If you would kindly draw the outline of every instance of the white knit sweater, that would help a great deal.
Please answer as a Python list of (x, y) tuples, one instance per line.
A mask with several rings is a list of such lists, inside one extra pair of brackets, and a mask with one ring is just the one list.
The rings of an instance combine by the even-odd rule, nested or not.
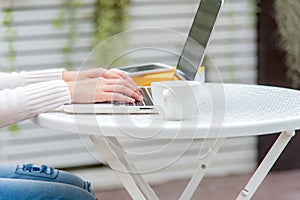
[(11, 73), (0, 73), (0, 128), (32, 117), (40, 113), (52, 110), (66, 103), (70, 103), (71, 99), (67, 84), (62, 79), (62, 75), (63, 69), (53, 69), (49, 70), (44, 70), (31, 72)]

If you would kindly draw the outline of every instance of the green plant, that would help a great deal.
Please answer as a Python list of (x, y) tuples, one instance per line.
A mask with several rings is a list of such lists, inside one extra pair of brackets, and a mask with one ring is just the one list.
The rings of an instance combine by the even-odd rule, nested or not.
[[(4, 9), (4, 16), (2, 22), (3, 26), (5, 29), (4, 35), (3, 36), (3, 40), (8, 42), (8, 53), (6, 57), (9, 64), (9, 66), (5, 66), (5, 71), (7, 72), (11, 72), (16, 70), (15, 66), (14, 66), (16, 59), (16, 55), (17, 55), (15, 47), (15, 41), (17, 34), (17, 29), (13, 27), (14, 22), (13, 9), (14, 4), (14, 0), (10, 0), (8, 7)], [(21, 131), (23, 129), (17, 124), (13, 124), (15, 125), (11, 125), (8, 129), (11, 133), (16, 133)]]
[(100, 42), (115, 34), (116, 34), (124, 30), (124, 25), (128, 17), (127, 12), (126, 14), (126, 9), (129, 4), (129, 0), (109, 0), (111, 1), (103, 0), (96, 0), (96, 4), (94, 12), (95, 22), (95, 29), (94, 42), (96, 45)]
[(14, 29), (13, 23), (14, 21), (13, 10), (14, 0), (11, 0), (9, 3), (7, 8), (5, 8), (4, 13), (3, 21), (2, 22), (4, 28), (5, 26), (5, 31), (2, 39), (8, 42), (8, 53), (6, 57), (9, 64), (9, 66), (4, 68), (8, 72), (15, 71), (15, 67), (14, 64), (16, 60), (16, 56), (15, 41), (17, 35), (17, 31), (15, 27)]
[[(127, 14), (126, 9), (129, 4), (129, 0), (95, 0), (93, 13), (92, 13), (94, 25), (94, 33), (92, 39), (92, 46), (94, 47), (103, 41), (111, 36), (120, 32), (124, 30), (124, 25), (127, 19)], [(68, 38), (63, 48), (61, 49), (64, 55), (64, 64), (67, 69), (71, 69), (74, 65), (70, 56), (74, 47), (73, 45), (78, 37), (77, 28), (77, 23), (76, 18), (78, 13), (78, 9), (84, 6), (82, 2), (78, 0), (64, 0), (64, 2), (60, 12), (56, 18), (52, 22), (54, 28), (61, 29), (68, 29)], [(112, 57), (111, 53), (116, 51), (105, 51), (95, 55), (101, 55), (101, 57), (96, 56), (94, 59), (94, 63), (99, 63), (100, 59), (102, 63), (110, 59), (106, 58)], [(109, 48), (117, 49), (123, 45), (119, 43), (117, 44), (111, 44)]]
[[(103, 41), (110, 37), (123, 31), (124, 31), (125, 25), (128, 18), (127, 8), (131, 2), (128, 0), (96, 0), (95, 4), (96, 2), (94, 13), (94, 21), (95, 33), (93, 39), (93, 45), (96, 46)], [(113, 44), (107, 46), (104, 52), (102, 47), (101, 52), (97, 52), (98, 49), (96, 47), (96, 58), (94, 58), (94, 61), (98, 67), (100, 63), (105, 63), (107, 64), (111, 62), (110, 58), (118, 56), (118, 49), (122, 49), (126, 43), (125, 39), (124, 41)], [(119, 62), (125, 62), (124, 61)]]
[(10, 132), (11, 133), (17, 133), (22, 131), (22, 128), (17, 124), (13, 124), (15, 125), (11, 125), (8, 129)]
[(274, 9), (276, 14), (275, 18), (277, 22), (280, 39), (280, 46), (286, 53), (286, 63), (288, 68), (287, 75), (291, 81), (294, 88), (300, 88), (300, 25), (299, 21), (300, 17), (300, 0), (276, 0)]
[(56, 18), (52, 21), (52, 25), (56, 28), (61, 29), (68, 29), (67, 41), (61, 50), (63, 52), (64, 58), (64, 67), (70, 70), (74, 65), (74, 64), (71, 57), (70, 56), (74, 47), (74, 44), (76, 40), (78, 35), (77, 30), (77, 23), (76, 19), (78, 12), (78, 8), (81, 8), (83, 5), (81, 1), (79, 0), (65, 0), (59, 14), (57, 18)]

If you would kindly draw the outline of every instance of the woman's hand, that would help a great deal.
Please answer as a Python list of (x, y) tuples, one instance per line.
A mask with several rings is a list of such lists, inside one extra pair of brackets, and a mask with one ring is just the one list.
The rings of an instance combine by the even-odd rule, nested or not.
[(126, 79), (122, 78), (108, 78), (100, 77), (98, 78), (93, 78), (82, 80), (71, 81), (67, 82), (70, 91), (72, 102), (77, 103), (92, 103), (96, 102), (115, 101), (125, 102), (132, 103), (136, 101), (140, 101), (143, 99), (141, 95), (137, 86)]
[(93, 69), (81, 71), (65, 71), (62, 78), (68, 85), (72, 98), (72, 102), (81, 103), (89, 103), (109, 101), (117, 101), (133, 103), (136, 100), (140, 102), (143, 98), (137, 85), (132, 79), (131, 77), (127, 75), (123, 72), (116, 70), (108, 70), (101, 68), (96, 68), (98, 69)]

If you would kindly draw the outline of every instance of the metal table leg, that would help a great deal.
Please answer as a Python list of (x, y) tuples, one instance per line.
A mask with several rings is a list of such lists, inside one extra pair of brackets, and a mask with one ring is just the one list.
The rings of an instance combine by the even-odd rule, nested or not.
[(130, 161), (119, 142), (116, 138), (112, 137), (108, 137), (90, 136), (91, 139), (95, 145), (97, 149), (112, 168), (114, 172), (118, 177), (122, 183), (133, 199), (141, 199), (158, 200), (158, 197), (149, 185), (142, 176), (138, 174), (136, 169), (132, 162)]
[(251, 199), (253, 195), (264, 179), (269, 171), (276, 161), (291, 139), (295, 134), (295, 131), (284, 131), (286, 132), (282, 132), (265, 157), (245, 187), (240, 193), (236, 199), (239, 200), (246, 200)]
[(130, 195), (134, 200), (146, 200), (145, 196), (144, 195), (139, 188), (136, 183), (132, 176), (128, 171), (128, 170), (120, 160), (119, 157), (115, 151), (111, 146), (108, 140), (106, 139), (108, 138), (91, 135), (90, 138), (99, 152), (100, 152), (103, 157), (108, 163), (112, 168), (114, 173), (115, 173), (126, 189)]
[(219, 138), (214, 146), (214, 147), (211, 148), (210, 153), (210, 154), (203, 159), (201, 161), (198, 168), (193, 175), (185, 189), (182, 194), (180, 198), (180, 200), (186, 200), (191, 199), (193, 195), (203, 178), (209, 166), (213, 160), (213, 159), (218, 152), (223, 143), (225, 139), (226, 138)]
[[(125, 164), (127, 168), (131, 173), (132, 171), (131, 175), (141, 190), (144, 194), (147, 199), (152, 200), (159, 200), (159, 199), (153, 190), (145, 180), (138, 172), (136, 168), (127, 155), (126, 152), (122, 151), (123, 149), (118, 140), (114, 137), (107, 137), (107, 138), (111, 143), (117, 147), (116, 149), (116, 153), (117, 153), (120, 159), (122, 159), (123, 164)], [(118, 150), (119, 148), (119, 152)]]

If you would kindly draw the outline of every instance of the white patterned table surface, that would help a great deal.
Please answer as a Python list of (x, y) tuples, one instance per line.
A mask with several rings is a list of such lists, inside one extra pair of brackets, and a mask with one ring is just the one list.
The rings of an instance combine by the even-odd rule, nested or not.
[(41, 126), (53, 129), (83, 134), (91, 134), (122, 137), (153, 138), (205, 138), (228, 137), (235, 137), (266, 134), (290, 130), (295, 130), (300, 129), (300, 91), (289, 89), (275, 87), (254, 85), (230, 84), (206, 83), (201, 91), (202, 95), (201, 105), (199, 114), (197, 118), (181, 121), (164, 121), (156, 114), (141, 114), (137, 115), (115, 114), (88, 114), (68, 114), (61, 112), (52, 112), (40, 114), (32, 119), (33, 122)]

